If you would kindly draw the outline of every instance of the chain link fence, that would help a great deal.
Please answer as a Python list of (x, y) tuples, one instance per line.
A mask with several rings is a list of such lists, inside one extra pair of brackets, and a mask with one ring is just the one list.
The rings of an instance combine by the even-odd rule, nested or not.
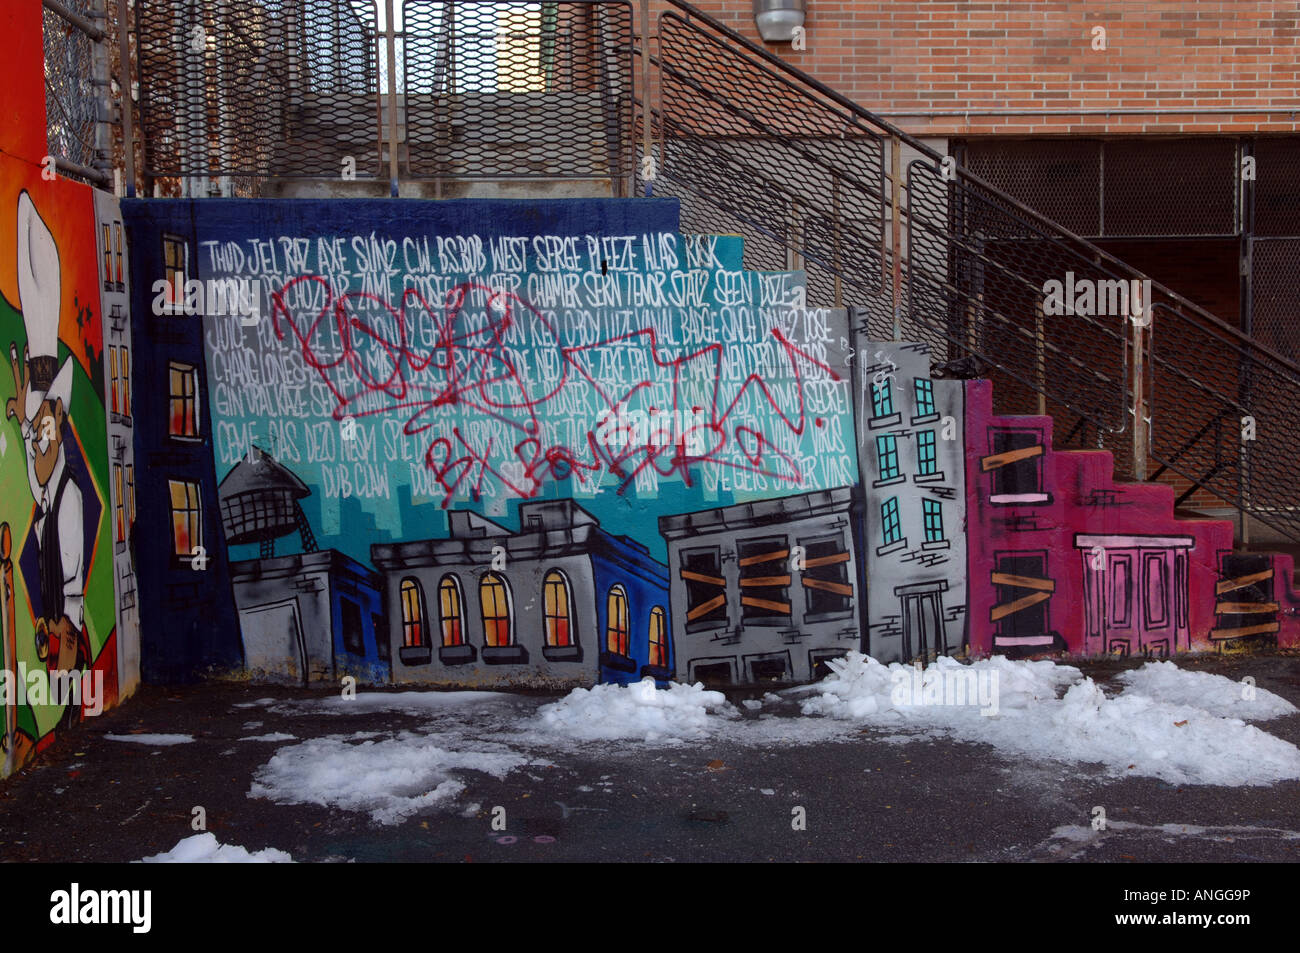
[[(101, 95), (96, 86), (95, 40), (78, 24), (49, 8), (42, 8), (48, 154), (60, 161), (61, 174), (101, 183), (100, 175), (91, 180), (84, 172), (104, 166), (106, 160), (98, 140)], [(101, 5), (94, 0), (62, 0), (62, 8), (89, 22)]]

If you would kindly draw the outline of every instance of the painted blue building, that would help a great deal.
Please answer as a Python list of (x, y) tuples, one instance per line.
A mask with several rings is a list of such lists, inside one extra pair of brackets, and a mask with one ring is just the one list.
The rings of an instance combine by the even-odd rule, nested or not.
[[(184, 313), (184, 282), (196, 276), (197, 238), (192, 202), (125, 200), (121, 203), (131, 249), (131, 352), (135, 360), (131, 415), (135, 458), (136, 517), (131, 535), (139, 597), (142, 677), (150, 682), (192, 681), (206, 672), (236, 669), (242, 665), (242, 654), (219, 511), (204, 356), (204, 317)], [(160, 279), (169, 282), (169, 290), (160, 296), (152, 290)]]
[(670, 678), (674, 665), (666, 570), (639, 542), (604, 531), (596, 518), (570, 499), (525, 502), (518, 506), (519, 527), (515, 531), (470, 511), (449, 513), (449, 538), (372, 546), (372, 559), (383, 575), (391, 633), (393, 682), (421, 684), (567, 688), (603, 682), (629, 683), (650, 675), (660, 681)]

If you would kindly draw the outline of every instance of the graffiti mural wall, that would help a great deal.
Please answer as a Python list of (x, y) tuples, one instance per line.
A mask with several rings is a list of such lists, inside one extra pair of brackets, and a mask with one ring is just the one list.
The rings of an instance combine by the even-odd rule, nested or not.
[[(805, 308), (802, 274), (745, 272), (740, 238), (678, 235), (676, 203), (664, 199), (530, 202), (401, 202), (401, 217), (388, 202), (127, 202), (138, 268), (135, 304), (176, 346), (155, 364), (170, 380), (167, 441), (211, 447), (211, 471), (168, 478), (175, 529), (169, 558), (184, 574), (209, 573), (233, 594), (244, 662), (266, 671), (269, 650), (284, 677), (309, 680), (347, 672), (402, 681), (569, 684), (680, 674), (668, 579), (680, 582), (658, 519), (854, 486), (856, 476), (845, 313)], [(368, 597), (339, 596), (354, 633), (315, 651), (302, 589), (309, 557), (326, 552), (357, 589), (383, 593), (376, 612)], [(774, 632), (790, 623), (792, 597), (778, 584), (745, 596)], [(828, 580), (851, 622), (856, 569), (848, 565)], [(829, 645), (844, 642), (842, 623)]]
[[(66, 729), (116, 703), (138, 680), (138, 649), (133, 623), (128, 632), (116, 615), (115, 579), (130, 577), (127, 522), (112, 522), (125, 497), (114, 491), (107, 436), (109, 389), (129, 388), (129, 368), (120, 366), (108, 374), (103, 321), (106, 308), (126, 318), (125, 236), (113, 197), (59, 178), (45, 160), (44, 97), (39, 94), (39, 43), (35, 44), (37, 94), (29, 99), (20, 88), (8, 90), (0, 167), (0, 345), (7, 354), (0, 391), (5, 413), (0, 425), (0, 622), (3, 633), (3, 774), (13, 772)], [(40, 34), (40, 11), (7, 11), (0, 23), (27, 35)]]

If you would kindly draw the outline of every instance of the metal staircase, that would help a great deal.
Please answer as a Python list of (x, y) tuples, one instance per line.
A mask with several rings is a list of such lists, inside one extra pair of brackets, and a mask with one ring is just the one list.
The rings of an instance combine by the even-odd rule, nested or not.
[[(1052, 414), (1070, 446), (1112, 450), (1118, 480), (1154, 480), (1170, 470), (1293, 540), (1300, 541), (1300, 462), (1290, 450), (1291, 435), (1300, 433), (1300, 366), (1038, 213), (685, 2), (669, 0), (651, 39), (650, 140), (657, 167), (652, 192), (681, 198), (683, 231), (745, 234), (747, 268), (805, 267), (811, 305), (858, 306), (869, 314), (862, 329), (869, 337), (925, 341), (939, 363), (971, 358), (990, 369), (1002, 412)], [(1137, 314), (1052, 314), (1046, 282), (1068, 280), (1119, 283), (1151, 291)]]

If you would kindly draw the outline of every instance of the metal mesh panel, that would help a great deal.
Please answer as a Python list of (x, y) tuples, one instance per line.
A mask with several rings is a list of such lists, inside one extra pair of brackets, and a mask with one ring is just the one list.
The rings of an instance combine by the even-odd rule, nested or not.
[(1166, 235), (1170, 236), (1225, 235), (1236, 232), (1236, 191), (1238, 180), (1237, 145), (1234, 139), (1199, 138), (1195, 139), (1120, 140), (1103, 143), (1103, 218), (1098, 235), (1113, 236)]
[(1253, 146), (1256, 163), (1255, 206), (1255, 234), (1262, 236), (1300, 236), (1300, 136), (1259, 138)]
[(1292, 238), (1255, 239), (1252, 250), (1253, 298), (1252, 334), (1257, 340), (1293, 361), (1300, 362), (1300, 237)]
[(1237, 145), (1233, 138), (1201, 138), (1185, 139), (1082, 140), (1078, 139), (974, 140), (966, 144), (966, 165), (974, 174), (1076, 234), (1093, 237), (1226, 235), (1236, 232)]
[(632, 11), (629, 3), (507, 3), (473, 0), (451, 3), (405, 0), (399, 25), (403, 40), (398, 65), (403, 100), (399, 104), (409, 142), (409, 169), (414, 176), (498, 177), (598, 177), (627, 175), (631, 171), (632, 75)]
[(376, 13), (373, 3), (346, 0), (136, 0), (141, 128), (148, 176), (230, 175), (264, 177), (288, 175), (343, 176), (350, 158), (359, 177), (377, 172), (375, 33)]
[(1078, 139), (1062, 140), (998, 140), (992, 141), (976, 140), (966, 144), (964, 165), (975, 175), (1013, 196), (1044, 216), (1079, 235), (1097, 235), (1100, 229), (1101, 157), (1099, 141)]
[[(801, 256), (808, 271), (810, 290), (824, 304), (836, 303), (836, 276), (842, 303), (865, 304), (882, 293), (884, 188), (883, 151), (880, 136), (854, 117), (794, 85), (715, 36), (671, 14), (660, 20), (662, 173), (656, 191), (681, 196), (685, 221), (716, 220), (721, 213), (746, 240), (747, 249), (777, 244)], [(787, 267), (787, 256), (771, 256), (774, 267)], [(708, 214), (694, 212), (697, 205), (708, 206)]]
[(1102, 432), (1116, 434), (1128, 429), (1124, 408), (1126, 370), (1125, 315), (1053, 314), (1042, 306), (1048, 282), (1060, 282), (1064, 298), (1068, 281), (1109, 281), (1129, 277), (1110, 263), (1098, 261), (1088, 250), (1022, 213), (982, 185), (967, 178), (944, 179), (939, 166), (927, 159), (910, 164), (908, 177), (909, 247), (908, 274), (911, 319), (955, 357), (971, 354), (992, 367), (998, 409), (1003, 412), (1036, 412), (1039, 393), (1047, 397), (1046, 411), (1084, 417)]
[[(50, 154), (90, 168), (96, 157), (95, 139), (97, 116), (97, 96), (91, 81), (93, 76), (93, 41), (81, 29), (46, 8), (43, 12), (43, 37), (48, 147)], [(91, 13), (94, 5), (90, 0), (64, 0), (68, 9), (85, 17)]]

